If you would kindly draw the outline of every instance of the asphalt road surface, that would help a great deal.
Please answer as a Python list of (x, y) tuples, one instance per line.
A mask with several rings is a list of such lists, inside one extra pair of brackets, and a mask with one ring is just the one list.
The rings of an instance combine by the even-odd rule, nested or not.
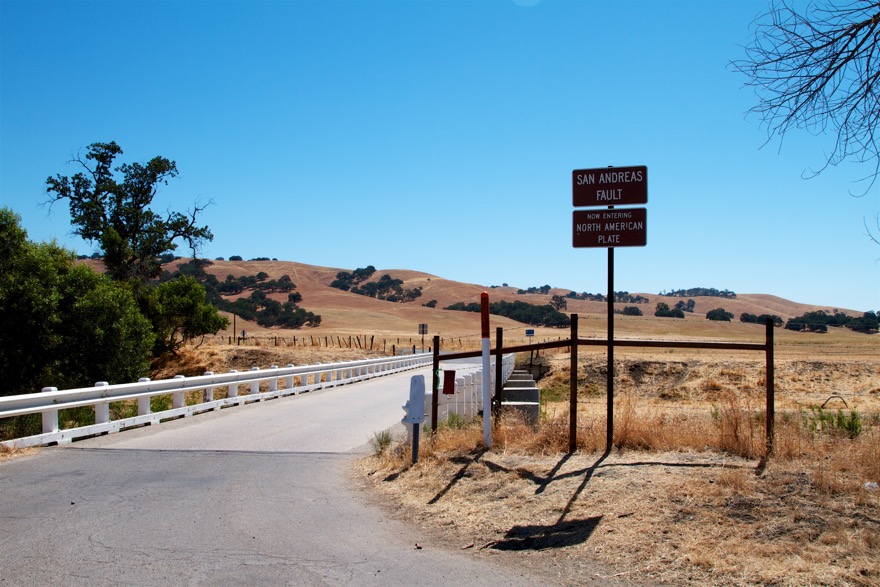
[(430, 375), (428, 368), (352, 385), (243, 406), (50, 448), (0, 464), (0, 585), (525, 585), (553, 585), (550, 577), (530, 575), (527, 571), (468, 551), (444, 549), (422, 528), (390, 519), (355, 486), (350, 462), (365, 451), (371, 434), (400, 422), (412, 374)]

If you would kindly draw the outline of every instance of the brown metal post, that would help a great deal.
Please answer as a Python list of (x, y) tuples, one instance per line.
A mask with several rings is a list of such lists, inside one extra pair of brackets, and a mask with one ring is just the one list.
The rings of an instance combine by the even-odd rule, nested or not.
[[(608, 296), (607, 319), (608, 323), (607, 328), (607, 376), (606, 380), (607, 400), (606, 451), (611, 451), (613, 440), (614, 382), (614, 264), (614, 247), (608, 247)], [(609, 209), (614, 208), (609, 205)]]
[(439, 392), (439, 363), (440, 341), (439, 335), (433, 336), (433, 357), (432, 380), (432, 404), (431, 408), (432, 420), (431, 429), (433, 434), (437, 432), (438, 408), (439, 400), (438, 396)]
[(577, 444), (577, 391), (578, 347), (578, 314), (571, 314), (571, 321), (570, 372), (570, 419), (569, 442), (569, 453), (575, 452)]
[(495, 385), (495, 394), (493, 400), (494, 408), (497, 416), (499, 412), (498, 409), (503, 399), (503, 383), (502, 379), (503, 373), (503, 369), (501, 349), (503, 348), (503, 327), (496, 327), (496, 348), (497, 352), (496, 357), (495, 374), (496, 378)]
[(766, 342), (766, 403), (766, 456), (769, 457), (772, 452), (773, 448), (775, 432), (775, 377), (774, 354), (774, 324), (773, 319), (767, 318), (765, 322)]

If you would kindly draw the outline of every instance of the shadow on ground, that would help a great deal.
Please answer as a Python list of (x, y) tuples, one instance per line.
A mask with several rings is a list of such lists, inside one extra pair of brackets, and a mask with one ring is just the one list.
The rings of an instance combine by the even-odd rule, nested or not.
[(581, 520), (573, 520), (561, 522), (550, 526), (514, 526), (506, 534), (504, 538), (491, 546), (494, 550), (511, 551), (534, 550), (542, 550), (552, 548), (559, 548), (577, 545), (585, 542), (592, 534), (602, 519), (602, 515)]

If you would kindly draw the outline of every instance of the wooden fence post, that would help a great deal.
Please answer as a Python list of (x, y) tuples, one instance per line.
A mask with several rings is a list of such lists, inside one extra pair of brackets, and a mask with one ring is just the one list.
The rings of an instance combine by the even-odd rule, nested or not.
[(766, 456), (769, 457), (773, 450), (775, 431), (775, 377), (774, 354), (774, 324), (773, 319), (767, 318), (765, 322), (765, 331), (766, 389)]

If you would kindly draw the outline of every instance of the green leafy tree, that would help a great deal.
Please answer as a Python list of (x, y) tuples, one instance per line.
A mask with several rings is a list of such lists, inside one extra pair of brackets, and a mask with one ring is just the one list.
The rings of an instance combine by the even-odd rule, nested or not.
[(93, 271), (86, 266), (73, 264), (74, 255), (53, 243), (31, 243), (21, 226), (19, 217), (6, 207), (0, 210), (0, 333), (0, 370), (4, 378), (4, 387), (0, 394), (12, 394), (39, 391), (43, 386), (70, 387), (90, 386), (100, 379), (113, 383), (134, 381), (148, 370), (153, 337), (149, 322), (141, 315), (130, 290)]
[[(84, 170), (70, 177), (58, 175), (46, 179), (50, 205), (63, 200), (68, 202), (75, 234), (100, 245), (107, 274), (116, 281), (129, 283), (144, 315), (150, 319), (155, 333), (155, 352), (175, 351), (186, 341), (222, 329), (226, 322), (210, 304), (204, 303), (205, 291), (193, 278), (181, 279), (180, 283), (172, 284), (169, 280), (156, 287), (151, 281), (162, 275), (161, 263), (177, 248), (177, 241), (185, 241), (194, 253), (203, 242), (212, 240), (213, 236), (207, 226), (198, 226), (196, 220), (203, 207), (196, 207), (186, 214), (169, 211), (163, 217), (149, 209), (160, 185), (178, 175), (176, 163), (158, 155), (146, 163), (125, 163), (114, 167), (114, 161), (123, 151), (115, 142), (90, 144), (85, 156), (73, 158)], [(207, 264), (195, 262), (189, 264), (191, 274), (201, 277)], [(187, 306), (196, 313), (186, 318), (180, 313)], [(177, 296), (187, 291), (188, 305)], [(194, 291), (193, 285), (202, 291), (200, 295)]]
[(72, 267), (59, 284), (59, 315), (64, 317), (56, 330), (60, 336), (59, 344), (55, 351), (57, 376), (53, 385), (60, 388), (92, 385), (100, 379), (115, 383), (134, 382), (148, 371), (150, 352), (155, 339), (151, 324), (141, 313), (131, 290), (82, 265)]
[(228, 320), (218, 314), (216, 307), (207, 302), (205, 289), (192, 276), (182, 276), (149, 289), (145, 297), (145, 312), (153, 324), (156, 333), (155, 354), (161, 354), (167, 352), (175, 353), (186, 342), (209, 333), (215, 333), (228, 325)]
[(656, 305), (654, 315), (657, 317), (663, 317), (684, 318), (684, 312), (679, 308), (670, 309), (669, 305), (663, 302), (661, 302)]
[(60, 201), (68, 202), (75, 234), (100, 246), (108, 274), (115, 280), (137, 279), (142, 282), (156, 278), (161, 274), (161, 255), (175, 251), (178, 239), (185, 242), (195, 252), (203, 242), (212, 240), (213, 236), (207, 226), (197, 226), (197, 215), (205, 209), (196, 205), (192, 211), (186, 214), (169, 211), (163, 217), (149, 209), (159, 186), (178, 175), (176, 163), (160, 156), (155, 157), (146, 163), (124, 163), (114, 168), (114, 160), (124, 152), (115, 142), (90, 144), (84, 157), (77, 156), (72, 160), (84, 169), (71, 177), (59, 175), (47, 178), (46, 182), (50, 205)]
[(208, 301), (205, 288), (192, 277), (183, 276), (160, 284), (150, 289), (145, 304), (150, 309), (145, 312), (153, 322), (156, 332), (156, 342), (154, 353), (175, 352), (187, 342), (209, 334), (213, 334), (227, 327), (229, 323), (228, 319), (220, 315), (217, 307)]

